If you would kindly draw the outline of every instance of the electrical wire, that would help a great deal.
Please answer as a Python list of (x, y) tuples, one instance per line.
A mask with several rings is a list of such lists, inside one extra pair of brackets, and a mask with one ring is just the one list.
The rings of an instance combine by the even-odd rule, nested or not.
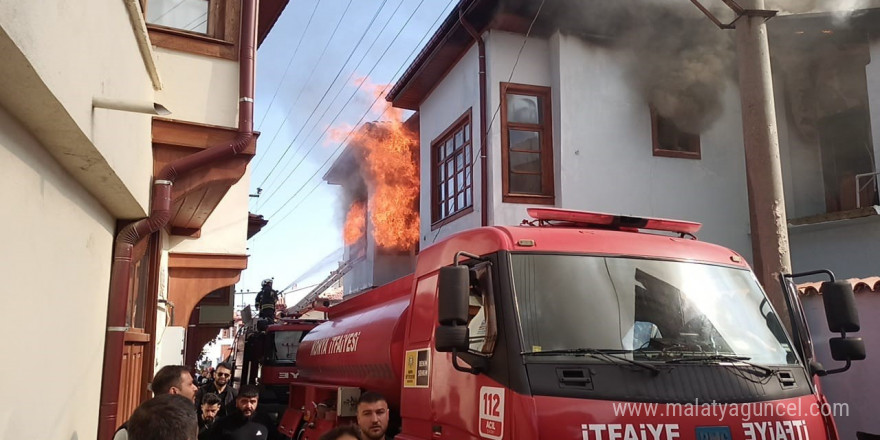
[[(321, 65), (328, 48), (338, 32), (340, 26), (349, 10), (353, 0), (348, 0), (346, 7), (336, 24), (332, 32), (330, 37), (325, 44), (316, 62), (312, 63), (312, 68), (307, 78), (302, 84), (296, 97), (290, 109), (281, 122), (267, 145), (266, 150), (268, 150), (274, 143), (278, 135), (282, 130), (286, 122), (293, 112), (307, 86), (311, 81), (319, 65)], [(275, 165), (277, 166), (277, 161)]]
[[(284, 205), (273, 213), (272, 216), (280, 212), (308, 183), (312, 179), (337, 155), (346, 144), (346, 140), (351, 136), (370, 112), (373, 107), (378, 100), (383, 97), (393, 83), (393, 82), (385, 87), (382, 94), (377, 95), (364, 114), (348, 133), (331, 154), (324, 162), (287, 201)], [(450, 0), (437, 18), (395, 74), (394, 77), (397, 78), (406, 66), (410, 64), (413, 57), (422, 46), (430, 34), (431, 36), (431, 31), (443, 17), (447, 15), (447, 9), (457, 0)], [(273, 221), (274, 225), (269, 226), (276, 226), (281, 223), (300, 206), (316, 188), (322, 184), (319, 180), (316, 185), (310, 190), (308, 194), (279, 220)], [(390, 107), (387, 107), (377, 119), (381, 119)], [(263, 232), (267, 233), (273, 228), (268, 228)]]
[[(542, 0), (529, 26), (510, 72), (507, 82), (511, 81), (525, 46), (533, 28), (542, 10), (546, 0)], [(485, 130), (481, 130), (481, 135), (486, 137), (489, 136), (492, 126), (500, 110), (502, 100), (499, 96), (499, 102), (488, 125)], [(481, 148), (478, 155), (473, 158), (468, 169), (465, 174), (465, 181), (473, 175), (473, 169), (477, 159), (485, 155), (484, 148)], [(437, 229), (433, 239), (432, 243), (436, 241), (443, 227), (447, 223), (443, 223)], [(488, 139), (484, 142), (481, 136), (482, 145), (488, 144)], [(482, 206), (481, 209), (486, 210), (487, 206)], [(482, 191), (486, 191), (488, 188), (481, 188)], [(471, 151), (477, 151), (475, 149)]]
[(297, 44), (276, 88), (264, 114), (258, 123), (257, 127), (257, 131), (261, 130), (262, 125), (270, 111), (277, 97), (278, 93), (286, 78), (294, 59), (295, 59), (305, 35), (307, 34), (315, 14), (320, 4), (320, 0), (315, 3), (315, 7), (312, 11), (303, 30), (303, 32), (298, 39)]
[[(262, 187), (288, 153), (303, 130), (324, 102), (329, 92), (335, 84), (339, 77), (366, 36), (369, 32), (387, 1), (383, 0), (373, 17), (356, 44), (327, 87), (324, 91), (319, 101), (310, 113), (308, 117), (294, 137), (288, 144), (281, 156), (278, 159), (258, 187)], [(402, 1), (390, 16), (367, 51), (362, 56), (349, 78), (355, 73), (363, 60), (378, 40), (393, 17), (404, 1)], [(339, 88), (336, 94), (322, 114), (318, 119), (320, 121), (332, 105), (336, 98), (344, 87)], [(260, 200), (257, 204), (257, 209), (266, 202)], [(285, 118), (285, 120), (291, 115), (296, 105), (291, 110)], [(299, 147), (294, 151), (294, 155), (299, 151)], [(273, 142), (270, 143), (266, 150), (271, 147)], [(284, 166), (290, 162), (288, 161)]]
[[(325, 128), (308, 150), (304, 154), (293, 168), (276, 188), (281, 188), (290, 178), (327, 133), (342, 113), (347, 107), (364, 85), (362, 81), (348, 98), (329, 124)], [(392, 41), (384, 51), (377, 61), (364, 77), (369, 77), (384, 58), (394, 43), (402, 33), (415, 14), (425, 1), (421, 0), (416, 8), (404, 24), (397, 33)], [(277, 189), (270, 192), (268, 196), (256, 207), (258, 209), (266, 204), (274, 195), (278, 193)], [(306, 140), (318, 125), (317, 122), (306, 136)], [(403, 64), (396, 74), (395, 72), (395, 78), (403, 68)], [(294, 160), (292, 156), (288, 162)], [(418, 49), (418, 44), (415, 49)]]

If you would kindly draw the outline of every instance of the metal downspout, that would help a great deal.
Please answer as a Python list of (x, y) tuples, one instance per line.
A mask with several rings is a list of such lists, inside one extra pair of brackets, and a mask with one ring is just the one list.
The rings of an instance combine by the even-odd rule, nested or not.
[(111, 270), (106, 337), (104, 356), (97, 440), (111, 440), (118, 424), (116, 417), (118, 407), (125, 333), (128, 329), (126, 323), (127, 305), (133, 248), (140, 242), (165, 226), (171, 218), (171, 186), (178, 177), (196, 169), (241, 153), (253, 140), (253, 107), (256, 41), (256, 26), (257, 0), (243, 0), (242, 8), (241, 33), (239, 44), (240, 78), (239, 85), (239, 112), (238, 135), (233, 142), (212, 147), (167, 164), (154, 178), (150, 216), (128, 225), (121, 230), (115, 240), (114, 257)]
[(488, 153), (486, 148), (488, 135), (487, 124), (487, 88), (486, 65), (486, 56), (485, 43), (481, 36), (476, 31), (465, 19), (463, 10), (459, 10), (459, 21), (463, 27), (474, 39), (478, 45), (479, 69), (480, 144), (481, 196), (481, 226), (488, 226)]

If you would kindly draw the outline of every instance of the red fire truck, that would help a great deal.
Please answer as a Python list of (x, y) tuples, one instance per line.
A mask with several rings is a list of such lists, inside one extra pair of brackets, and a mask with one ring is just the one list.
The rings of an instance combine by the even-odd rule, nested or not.
[(791, 331), (787, 331), (742, 256), (728, 249), (695, 240), (698, 223), (549, 209), (528, 209), (531, 220), (518, 227), (486, 227), (460, 232), (421, 251), (413, 274), (330, 307), (327, 322), (316, 327), (300, 344), (297, 358), (299, 374), (291, 386), (290, 404), (279, 430), (298, 439), (314, 439), (334, 425), (351, 422), (359, 392), (369, 390), (384, 394), (392, 410), (395, 439), (521, 439), (647, 440), (702, 439), (812, 440), (839, 438), (817, 377), (846, 370), (852, 361), (865, 358), (863, 340), (846, 335), (859, 329), (850, 284), (831, 281), (823, 285), (828, 325), (842, 336), (829, 341), (834, 360), (847, 362), (843, 368), (827, 370), (816, 361), (804, 315), (789, 275), (780, 280), (786, 287)]
[(297, 319), (281, 319), (277, 323), (269, 325), (266, 320), (256, 320), (251, 326), (244, 326), (235, 344), (243, 348), (240, 359), (241, 371), (237, 375), (242, 384), (260, 385), (260, 409), (273, 413), (281, 414), (287, 405), (290, 383), (298, 376), (297, 359), (297, 350), (303, 338), (322, 321)]

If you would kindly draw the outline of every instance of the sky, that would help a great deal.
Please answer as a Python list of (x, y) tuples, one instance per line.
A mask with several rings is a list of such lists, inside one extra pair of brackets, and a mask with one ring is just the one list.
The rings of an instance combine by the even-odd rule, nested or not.
[[(256, 156), (251, 162), (251, 194), (255, 195), (261, 187), (260, 197), (251, 197), (249, 211), (269, 219), (268, 225), (248, 242), (249, 261), (235, 292), (257, 292), (263, 279), (274, 277), (274, 288), (281, 291), (296, 282), (296, 290), (286, 296), (287, 304), (292, 305), (334, 270), (342, 260), (341, 224), (344, 217), (337, 187), (326, 184), (321, 178), (344, 147), (344, 142), (330, 140), (331, 128), (345, 127), (343, 135), (359, 123), (379, 120), (382, 112), (367, 84), (394, 84), (454, 6), (457, 0), (291, 0), (258, 52), (255, 106), (255, 129), (260, 132)], [(253, 294), (237, 294), (236, 304), (253, 303)], [(359, 87), (366, 76), (370, 81)]]

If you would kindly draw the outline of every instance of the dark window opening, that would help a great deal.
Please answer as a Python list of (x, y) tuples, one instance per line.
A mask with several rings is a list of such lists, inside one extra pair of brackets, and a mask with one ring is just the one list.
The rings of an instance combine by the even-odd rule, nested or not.
[(697, 134), (688, 133), (678, 128), (673, 120), (659, 115), (652, 107), (651, 112), (652, 122), (653, 156), (699, 159), (701, 158), (701, 151), (700, 136)]

